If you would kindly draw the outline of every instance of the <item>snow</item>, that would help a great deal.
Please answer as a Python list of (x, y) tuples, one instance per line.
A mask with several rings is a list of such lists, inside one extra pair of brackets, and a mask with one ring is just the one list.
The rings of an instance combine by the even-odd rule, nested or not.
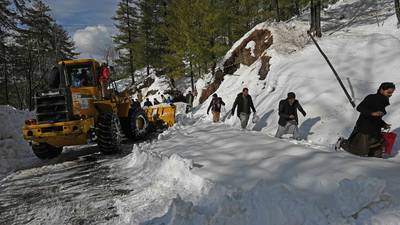
[[(215, 199), (211, 194), (204, 196), (202, 202), (193, 202), (181, 196), (176, 197), (165, 214), (143, 224), (323, 224), (399, 224), (400, 198), (398, 172), (400, 168), (398, 152), (400, 147), (399, 140), (395, 146), (396, 155), (389, 159), (363, 158), (343, 152), (333, 152), (331, 146), (339, 136), (347, 137), (352, 130), (358, 115), (348, 102), (330, 69), (316, 48), (307, 38), (305, 24), (293, 20), (290, 24), (278, 23), (271, 24), (263, 23), (252, 29), (270, 29), (274, 36), (274, 43), (267, 52), (271, 57), (271, 68), (266, 81), (259, 81), (257, 74), (260, 67), (260, 60), (249, 66), (242, 65), (234, 74), (225, 76), (224, 81), (216, 92), (226, 102), (226, 109), (222, 109), (222, 117), (227, 118), (224, 123), (212, 124), (206, 112), (210, 99), (196, 109), (193, 123), (186, 120), (177, 124), (159, 137), (159, 141), (151, 146), (150, 151), (168, 155), (179, 153), (184, 158), (192, 159), (197, 166), (192, 169), (193, 173), (210, 180), (217, 186), (223, 186), (229, 190), (222, 198)], [(400, 84), (397, 80), (400, 69), (400, 53), (399, 32), (396, 28), (396, 18), (393, 14), (379, 26), (372, 24), (356, 24), (334, 34), (317, 40), (330, 59), (357, 103), (370, 93), (375, 93), (381, 82), (390, 81)], [(306, 118), (300, 118), (300, 130), (305, 141), (298, 141), (272, 138), (277, 129), (277, 108), (279, 100), (285, 98), (289, 91), (294, 91), (307, 114)], [(245, 87), (249, 88), (260, 119), (256, 124), (249, 124), (249, 130), (239, 131), (239, 121), (236, 115), (229, 118), (230, 109), (236, 96)], [(396, 92), (391, 99), (392, 105), (387, 108), (388, 112), (384, 119), (391, 124), (394, 132), (400, 133), (400, 121), (395, 118), (400, 113), (399, 96)], [(231, 52), (253, 31), (250, 31), (232, 47), (225, 57), (229, 58)], [(212, 79), (203, 79), (197, 82), (199, 87), (205, 87)], [(340, 9), (341, 5), (349, 7), (345, 0), (331, 9)], [(211, 202), (219, 207), (208, 207)]]
[(222, 62), (218, 63), (217, 68), (222, 68), (224, 64), (232, 55), (232, 54), (236, 48), (238, 48), (242, 42), (246, 39), (256, 30), (264, 30), (268, 28), (268, 23), (261, 23), (257, 25), (254, 28), (247, 32), (244, 36), (234, 43), (230, 50), (227, 53), (221, 61)]
[(0, 179), (8, 173), (23, 168), (32, 164), (39, 161), (37, 159), (33, 154), (31, 149), (29, 145), (23, 138), (22, 133), (22, 129), (25, 120), (31, 118), (32, 114), (31, 112), (18, 110), (10, 106), (0, 105), (0, 120), (2, 124), (0, 128)]
[(251, 42), (248, 42), (245, 48), (246, 49), (250, 49), (251, 55), (252, 57), (256, 57), (254, 52), (256, 45), (257, 44), (253, 41), (249, 41)]
[[(234, 75), (226, 75), (224, 81), (216, 92), (226, 103), (225, 113), (229, 111), (237, 94), (245, 87), (249, 88), (250, 95), (252, 95), (260, 120), (257, 124), (250, 125), (249, 128), (272, 136), (276, 132), (278, 119), (277, 108), (280, 99), (284, 99), (287, 93), (292, 91), (296, 93), (298, 99), (307, 113), (306, 118), (300, 118), (300, 130), (304, 138), (313, 143), (327, 146), (334, 143), (339, 136), (348, 136), (352, 129), (358, 116), (357, 112), (352, 109), (332, 72), (314, 45), (310, 44), (299, 50), (304, 43), (304, 28), (298, 25), (290, 42), (284, 39), (284, 43), (303, 43), (301, 44), (283, 44), (276, 40), (268, 54), (272, 55), (270, 71), (265, 81), (258, 81), (258, 69), (260, 65), (259, 59), (251, 66), (241, 65)], [(367, 95), (375, 92), (381, 82), (390, 81), (400, 85), (396, 78), (400, 69), (400, 58), (395, 56), (400, 55), (400, 44), (398, 40), (399, 32), (395, 27), (395, 15), (386, 21), (384, 27), (378, 27), (374, 25), (354, 28), (354, 32), (337, 33), (333, 36), (329, 36), (319, 40), (319, 44), (328, 56), (338, 72), (347, 88), (358, 104)], [(395, 94), (391, 99), (392, 105), (387, 108), (388, 114), (384, 119), (391, 124), (394, 131), (400, 134), (400, 121), (396, 119), (399, 108), (399, 95)], [(206, 111), (210, 98), (198, 110), (196, 115), (202, 118), (206, 116)], [(227, 120), (227, 124), (238, 126), (239, 119), (235, 116)], [(396, 152), (400, 146), (398, 142), (395, 147)], [(281, 46), (293, 46), (286, 49)]]
[(115, 81), (116, 82), (110, 84), (108, 88), (111, 89), (117, 88), (115, 89), (120, 92), (121, 92), (125, 90), (129, 87), (130, 87), (132, 83), (132, 79), (130, 78), (124, 78), (126, 79), (122, 79)]
[(185, 199), (195, 202), (199, 201), (201, 197), (207, 195), (213, 187), (211, 182), (191, 172), (193, 165), (193, 161), (188, 159), (183, 158), (177, 154), (173, 154), (168, 157), (149, 151), (150, 145), (146, 144), (142, 145), (135, 145), (132, 153), (111, 166), (121, 172), (123, 176), (130, 177), (133, 186), (139, 184), (142, 186), (149, 185), (142, 189), (137, 189), (134, 195), (118, 197), (114, 200), (118, 213), (123, 216), (110, 222), (110, 224), (138, 224), (143, 221), (149, 220), (154, 217), (163, 215), (167, 210), (166, 206), (170, 204), (172, 199), (176, 196), (181, 196)]
[[(173, 224), (192, 225), (203, 224), (256, 225), (260, 224), (283, 225), (324, 225), (399, 224), (400, 216), (399, 142), (395, 146), (395, 155), (388, 159), (366, 158), (332, 150), (331, 146), (339, 136), (347, 136), (351, 132), (358, 115), (348, 102), (331, 71), (314, 45), (308, 40), (304, 23), (293, 21), (289, 23), (261, 23), (253, 29), (270, 29), (274, 36), (274, 43), (266, 53), (271, 57), (271, 68), (266, 80), (260, 82), (258, 74), (261, 63), (260, 58), (249, 66), (241, 65), (235, 74), (227, 75), (216, 93), (225, 100), (226, 106), (222, 111), (222, 117), (227, 119), (222, 123), (212, 123), (206, 112), (210, 99), (195, 109), (194, 114), (184, 115), (182, 105), (176, 125), (161, 134), (153, 141), (134, 145), (132, 153), (115, 160), (105, 160), (104, 164), (111, 169), (110, 175), (123, 179), (118, 188), (133, 191), (123, 195), (113, 196), (111, 208), (115, 208), (118, 216), (109, 219), (106, 224), (135, 224), (150, 225)], [(385, 20), (382, 27), (375, 24), (355, 24), (317, 40), (329, 57), (358, 104), (368, 94), (375, 92), (381, 82), (393, 80), (399, 87), (398, 76), (400, 69), (400, 31), (396, 29), (396, 19), (394, 15)], [(300, 118), (300, 131), (304, 140), (278, 139), (273, 137), (277, 129), (277, 103), (293, 90), (308, 115)], [(240, 130), (237, 115), (229, 117), (230, 109), (236, 96), (245, 87), (249, 88), (260, 120), (250, 123), (247, 130)], [(391, 124), (394, 132), (400, 134), (400, 121), (396, 118), (400, 111), (400, 95), (395, 93), (391, 100), (392, 105), (387, 108), (388, 113), (384, 119)], [(45, 219), (36, 222), (57, 224), (70, 208), (60, 207), (39, 209)], [(16, 173), (6, 179), (18, 179), (40, 171), (51, 171), (58, 167), (62, 168), (80, 162), (66, 162), (56, 165), (49, 165)], [(199, 92), (213, 80), (209, 73), (195, 84)], [(348, 7), (357, 0), (342, 1), (326, 10), (340, 11), (341, 7)], [(165, 82), (161, 78), (149, 90), (161, 90)], [(7, 113), (1, 113), (2, 121), (12, 121)], [(239, 44), (240, 39), (226, 55), (225, 60)], [(19, 140), (15, 134), (10, 140)], [(5, 129), (17, 130), (17, 126)], [(250, 31), (241, 40), (251, 35)]]
[[(315, 145), (303, 142), (276, 139), (254, 131), (242, 131), (221, 123), (213, 124), (206, 121), (197, 121), (187, 118), (181, 120), (171, 129), (160, 135), (158, 141), (140, 148), (144, 156), (156, 156), (163, 161), (160, 167), (153, 168), (157, 174), (152, 177), (166, 185), (164, 191), (176, 191), (176, 196), (169, 204), (167, 211), (157, 211), (157, 217), (139, 224), (205, 224), (230, 224), (234, 225), (247, 224), (376, 224), (377, 218), (384, 221), (383, 216), (391, 212), (389, 221), (399, 217), (400, 190), (396, 187), (400, 184), (397, 174), (399, 167), (396, 163), (389, 160), (361, 158), (342, 152), (332, 152), (328, 147)], [(133, 164), (147, 162), (140, 156), (132, 155)], [(124, 200), (129, 202), (124, 205), (136, 204), (136, 201)], [(151, 196), (160, 194), (149, 189)], [(123, 163), (132, 169), (132, 164)], [(136, 171), (141, 171), (136, 167)]]
[[(172, 89), (171, 88), (171, 84), (169, 78), (168, 78), (165, 76), (159, 76), (161, 77), (154, 76), (153, 78), (155, 79), (154, 83), (149, 87), (142, 90), (142, 95), (143, 93), (144, 99), (149, 97), (149, 100), (153, 102), (153, 98), (157, 98), (157, 100), (161, 102), (161, 95), (163, 94), (167, 99), (168, 95), (164, 94), (164, 92), (164, 91)], [(155, 92), (153, 95), (152, 92)]]

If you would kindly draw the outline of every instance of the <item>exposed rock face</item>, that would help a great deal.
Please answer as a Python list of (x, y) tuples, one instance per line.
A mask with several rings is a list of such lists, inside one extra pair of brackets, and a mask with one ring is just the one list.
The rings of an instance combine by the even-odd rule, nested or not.
[(155, 79), (151, 77), (148, 77), (144, 79), (143, 82), (138, 85), (138, 89), (148, 88), (149, 87), (154, 83)]
[(224, 78), (225, 74), (234, 74), (241, 64), (249, 66), (251, 65), (259, 59), (261, 60), (262, 65), (259, 71), (259, 80), (264, 80), (269, 72), (270, 66), (269, 62), (270, 62), (271, 57), (266, 54), (266, 50), (272, 45), (273, 41), (273, 37), (271, 31), (263, 29), (258, 30), (256, 29), (247, 37), (232, 51), (230, 56), (223, 64), (223, 68), (219, 68), (214, 75), (214, 79), (212, 83), (208, 85), (206, 89), (203, 89), (199, 100), (200, 104), (204, 102), (208, 97), (218, 89)]
[(270, 69), (270, 62), (269, 64), (271, 57), (267, 55), (264, 55), (260, 57), (262, 64), (262, 65), (258, 73), (258, 75), (261, 77), (258, 79), (262, 80), (265, 80)]

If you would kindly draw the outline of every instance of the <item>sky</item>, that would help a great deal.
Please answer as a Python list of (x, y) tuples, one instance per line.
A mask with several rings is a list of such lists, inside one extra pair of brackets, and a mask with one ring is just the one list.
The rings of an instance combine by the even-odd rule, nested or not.
[(52, 17), (56, 19), (57, 23), (63, 26), (69, 33), (76, 45), (77, 51), (81, 53), (80, 58), (95, 58), (100, 60), (104, 54), (105, 49), (109, 48), (112, 44), (112, 40), (111, 36), (115, 33), (115, 28), (113, 24), (114, 20), (110, 19), (114, 16), (119, 0), (43, 0), (48, 4), (52, 11)]

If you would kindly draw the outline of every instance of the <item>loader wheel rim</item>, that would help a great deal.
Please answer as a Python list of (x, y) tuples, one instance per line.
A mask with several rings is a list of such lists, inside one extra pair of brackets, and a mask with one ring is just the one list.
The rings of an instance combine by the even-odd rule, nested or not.
[(136, 130), (138, 134), (142, 134), (146, 132), (147, 126), (147, 122), (144, 116), (142, 115), (138, 115), (136, 119)]

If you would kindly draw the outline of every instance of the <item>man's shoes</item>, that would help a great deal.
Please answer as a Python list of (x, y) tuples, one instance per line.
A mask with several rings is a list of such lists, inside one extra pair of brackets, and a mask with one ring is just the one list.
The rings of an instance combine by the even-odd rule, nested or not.
[(342, 143), (345, 139), (343, 137), (339, 137), (339, 138), (336, 143), (334, 149), (335, 147), (335, 151), (339, 151), (341, 149)]

